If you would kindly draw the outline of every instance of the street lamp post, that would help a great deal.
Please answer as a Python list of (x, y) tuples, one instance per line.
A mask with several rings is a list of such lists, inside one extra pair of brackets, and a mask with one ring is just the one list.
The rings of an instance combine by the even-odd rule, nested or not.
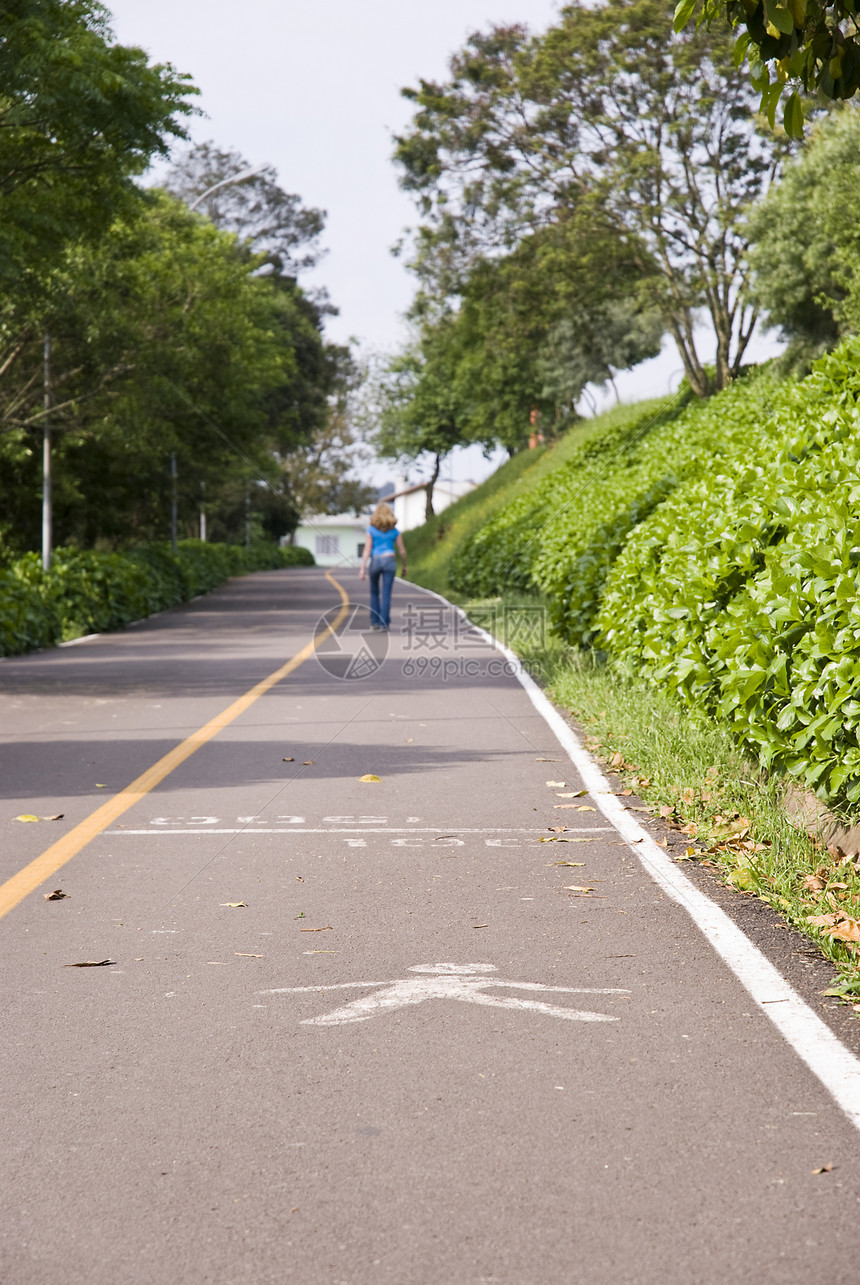
[(247, 180), (259, 174), (267, 167), (263, 164), (240, 172), (219, 181), (206, 190), (189, 205), (189, 210), (194, 210), (204, 200), (216, 191), (226, 186), (236, 184)]
[(42, 509), (42, 564), (45, 571), (49, 570), (52, 556), (52, 444), (50, 419), (51, 401), (51, 341), (50, 334), (46, 332), (44, 336), (43, 351), (43, 403), (44, 407), (43, 426), (43, 486)]

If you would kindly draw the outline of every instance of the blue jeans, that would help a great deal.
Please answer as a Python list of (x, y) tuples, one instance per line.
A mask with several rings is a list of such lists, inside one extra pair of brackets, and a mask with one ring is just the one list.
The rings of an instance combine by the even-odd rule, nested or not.
[(371, 624), (377, 627), (390, 628), (390, 608), (392, 589), (396, 573), (396, 561), (393, 555), (379, 556), (371, 556), (369, 566), (369, 575), (371, 606)]

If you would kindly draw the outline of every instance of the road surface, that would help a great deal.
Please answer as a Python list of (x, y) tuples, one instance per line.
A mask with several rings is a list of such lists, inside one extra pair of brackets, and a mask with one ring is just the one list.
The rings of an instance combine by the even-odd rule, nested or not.
[(0, 1228), (0, 1279), (7, 1285), (607, 1285), (857, 1282), (858, 1138), (856, 1129), (738, 982), (684, 910), (665, 895), (588, 796), (564, 751), (500, 656), (427, 593), (398, 581), (390, 638), (364, 632), (342, 601), (367, 596), (355, 573), (297, 569), (253, 575), (126, 631), (0, 664), (2, 795), (2, 1135), (4, 1211)]

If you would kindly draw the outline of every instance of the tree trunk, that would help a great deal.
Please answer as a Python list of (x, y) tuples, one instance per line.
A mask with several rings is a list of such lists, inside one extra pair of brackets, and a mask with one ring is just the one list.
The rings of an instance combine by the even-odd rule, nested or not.
[(425, 522), (430, 520), (434, 516), (433, 501), (433, 493), (435, 484), (439, 476), (441, 465), (442, 455), (438, 452), (435, 456), (434, 470), (430, 479), (425, 486)]

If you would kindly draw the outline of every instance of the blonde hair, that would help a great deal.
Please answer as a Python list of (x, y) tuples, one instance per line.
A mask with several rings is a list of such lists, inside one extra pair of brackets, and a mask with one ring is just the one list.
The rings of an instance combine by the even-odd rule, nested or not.
[(386, 502), (382, 501), (376, 506), (370, 519), (371, 526), (382, 532), (386, 532), (396, 527), (396, 518), (394, 512)]

